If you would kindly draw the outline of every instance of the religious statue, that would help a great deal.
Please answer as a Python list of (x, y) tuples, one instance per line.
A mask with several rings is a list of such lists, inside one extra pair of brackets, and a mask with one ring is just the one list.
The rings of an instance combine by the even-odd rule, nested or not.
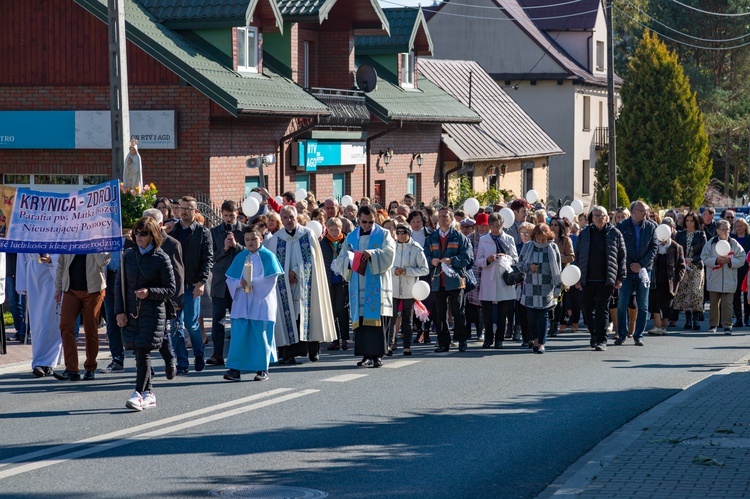
[(131, 139), (129, 148), (129, 152), (126, 158), (124, 166), (124, 185), (127, 190), (135, 189), (139, 192), (143, 191), (143, 186), (141, 160), (137, 147), (138, 140), (134, 139)]

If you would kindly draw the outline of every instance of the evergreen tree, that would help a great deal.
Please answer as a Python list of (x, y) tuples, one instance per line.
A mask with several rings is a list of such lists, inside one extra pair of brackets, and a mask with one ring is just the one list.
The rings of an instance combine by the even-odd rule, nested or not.
[(636, 199), (642, 199), (661, 206), (699, 206), (702, 202), (711, 172), (708, 141), (701, 112), (696, 101), (696, 96), (676, 57), (656, 36), (646, 31), (629, 65), (629, 78), (624, 82), (621, 92), (623, 107), (617, 123), (618, 146), (618, 165), (621, 179), (627, 191)]

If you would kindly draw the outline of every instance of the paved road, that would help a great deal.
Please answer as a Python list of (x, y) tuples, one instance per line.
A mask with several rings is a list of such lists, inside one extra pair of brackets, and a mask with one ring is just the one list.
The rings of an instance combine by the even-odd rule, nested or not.
[(466, 353), (433, 354), (429, 347), (416, 347), (414, 357), (393, 356), (382, 370), (357, 368), (348, 352), (325, 353), (320, 362), (272, 369), (270, 382), (225, 383), (218, 368), (167, 381), (160, 375), (155, 386), (159, 407), (142, 413), (127, 412), (123, 404), (132, 391), (135, 373), (131, 363), (124, 373), (99, 376), (95, 382), (67, 383), (20, 374), (0, 375), (0, 497), (132, 497), (138, 495), (169, 497), (206, 496), (211, 490), (233, 486), (265, 484), (307, 487), (327, 492), (332, 497), (534, 497), (583, 454), (624, 423), (682, 389), (739, 360), (750, 347), (750, 332), (742, 329), (731, 336), (692, 332), (648, 339), (645, 349), (628, 344), (602, 353), (589, 350), (584, 334), (567, 334), (550, 341), (546, 355), (535, 355), (508, 343), (503, 351), (481, 350), (475, 342)]

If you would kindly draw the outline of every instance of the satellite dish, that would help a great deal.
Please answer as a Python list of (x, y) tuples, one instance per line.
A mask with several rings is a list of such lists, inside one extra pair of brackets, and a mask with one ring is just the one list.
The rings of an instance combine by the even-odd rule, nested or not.
[(361, 65), (357, 71), (356, 78), (357, 85), (365, 94), (377, 89), (377, 74), (374, 68), (369, 65)]

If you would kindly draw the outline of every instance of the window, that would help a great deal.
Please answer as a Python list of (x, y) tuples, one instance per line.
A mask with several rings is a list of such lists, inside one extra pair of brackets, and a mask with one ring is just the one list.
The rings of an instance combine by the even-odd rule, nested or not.
[(303, 189), (308, 192), (311, 190), (310, 179), (310, 175), (296, 175), (295, 180), (296, 185), (296, 189)]
[(522, 192), (527, 192), (532, 189), (534, 189), (534, 161), (522, 161), (521, 166), (523, 174), (522, 179), (523, 186), (522, 187)]
[(310, 73), (309, 69), (310, 61), (310, 43), (306, 40), (303, 44), (303, 59), (302, 82), (302, 88), (310, 88)]
[(605, 44), (601, 41), (596, 41), (596, 69), (602, 71), (604, 70), (605, 66)]
[(379, 180), (374, 182), (374, 194), (372, 198), (372, 203), (376, 204), (380, 204), (382, 206), (387, 206), (385, 201), (386, 197), (386, 184), (385, 180)]
[(401, 76), (401, 86), (407, 88), (414, 88), (415, 62), (414, 53), (412, 52), (400, 54)]
[[(249, 196), (249, 195), (253, 188), (260, 187), (260, 176), (256, 175), (257, 176), (245, 176), (245, 186), (244, 190), (245, 194), (245, 197)], [(264, 186), (268, 186), (268, 176), (264, 174)]]
[(591, 98), (588, 96), (583, 96), (583, 131), (589, 131), (591, 126)]
[(63, 174), (59, 175), (49, 174), (5, 174), (2, 176), (3, 184), (18, 187), (29, 187), (33, 189), (48, 192), (57, 192), (61, 193), (72, 192), (91, 186), (100, 184), (108, 181), (110, 177), (107, 175), (101, 175)]
[(590, 195), (590, 160), (583, 160), (582, 173), (582, 187), (581, 191), (583, 195)]
[(599, 125), (598, 125), (600, 128), (604, 126), (603, 118), (604, 116), (603, 104), (604, 104), (602, 100), (600, 100), (598, 105), (599, 109)]
[(257, 73), (258, 59), (257, 61), (258, 51), (258, 32), (257, 28), (251, 27), (237, 28), (238, 72), (252, 72)]
[(346, 192), (345, 184), (346, 186), (346, 174), (340, 173), (342, 174), (333, 174), (333, 196), (339, 203)]
[(419, 176), (422, 174), (408, 174), (407, 177), (407, 193), (410, 193), (414, 195), (416, 200), (420, 200), (419, 185)]

